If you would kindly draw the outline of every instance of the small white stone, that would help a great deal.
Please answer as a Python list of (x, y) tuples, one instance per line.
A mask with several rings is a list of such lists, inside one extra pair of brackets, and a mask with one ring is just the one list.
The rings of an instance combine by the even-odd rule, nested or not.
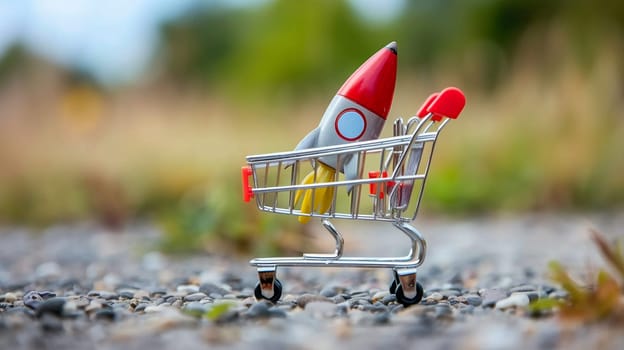
[(443, 295), (441, 293), (437, 292), (434, 292), (428, 296), (427, 299), (433, 300), (435, 301), (439, 301), (443, 299)]
[(198, 293), (200, 288), (196, 285), (181, 285), (177, 287), (177, 291), (181, 293), (191, 294), (194, 293)]
[(157, 305), (149, 305), (144, 309), (144, 313), (154, 313), (161, 312), (163, 308)]
[(375, 293), (372, 298), (373, 303), (381, 300), (390, 294), (389, 291), (380, 291), (376, 293)]
[(3, 295), (3, 297), (5, 302), (9, 303), (13, 303), (17, 300), (17, 296), (13, 293), (9, 292)]
[(63, 305), (63, 309), (62, 313), (65, 315), (70, 315), (77, 311), (78, 308), (76, 303), (73, 301), (69, 300)]
[(530, 304), (530, 300), (527, 294), (521, 293), (513, 293), (512, 295), (504, 299), (498, 301), (495, 305), (495, 309), (506, 309), (512, 307), (524, 307)]

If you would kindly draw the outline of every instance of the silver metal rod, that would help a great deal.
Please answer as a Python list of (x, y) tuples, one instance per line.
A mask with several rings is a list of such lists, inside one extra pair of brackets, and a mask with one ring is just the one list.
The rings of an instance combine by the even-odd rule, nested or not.
[(318, 267), (327, 266), (353, 267), (374, 268), (379, 268), (383, 267), (392, 268), (415, 268), (419, 266), (423, 263), (426, 253), (426, 242), (420, 233), (413, 227), (407, 223), (400, 222), (393, 224), (411, 240), (411, 248), (408, 255), (401, 257), (346, 257), (342, 256), (336, 259), (320, 259), (316, 256), (309, 257), (305, 255), (301, 257), (282, 257), (260, 258), (252, 259), (249, 263), (254, 266), (314, 266)]
[[(270, 187), (256, 188), (252, 188), (253, 193), (279, 192), (302, 189), (318, 188), (322, 187), (335, 186), (358, 185), (374, 183), (382, 183), (387, 182), (392, 180), (388, 177), (389, 178), (375, 178), (361, 179), (337, 181), (329, 183), (319, 183), (303, 184), (288, 186)], [(417, 174), (413, 175), (398, 176), (395, 180), (400, 181), (421, 179), (426, 176)]]
[[(263, 163), (267, 163), (282, 161), (286, 163), (291, 161), (335, 155), (364, 151), (369, 151), (378, 150), (386, 147), (390, 148), (399, 145), (409, 144), (413, 135), (400, 136), (361, 142), (355, 142), (341, 145), (337, 145), (314, 148), (285, 152), (272, 153), (268, 154), (247, 156), (246, 159), (249, 164)], [(437, 137), (437, 132), (432, 132), (428, 133), (417, 134), (416, 141), (421, 142), (431, 141)]]
[(322, 222), (323, 226), (328, 230), (331, 235), (335, 240), (335, 250), (333, 254), (321, 254), (313, 253), (303, 254), (303, 257), (307, 259), (336, 259), (340, 258), (343, 254), (344, 240), (342, 236), (336, 229), (334, 225), (328, 220), (324, 219)]

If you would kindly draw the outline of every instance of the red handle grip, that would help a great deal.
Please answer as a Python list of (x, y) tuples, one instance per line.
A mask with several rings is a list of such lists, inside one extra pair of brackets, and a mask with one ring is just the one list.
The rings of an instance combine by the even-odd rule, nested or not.
[(250, 166), (244, 166), (241, 168), (242, 180), (243, 199), (245, 202), (249, 202), (252, 197), (253, 199), (254, 195), (251, 187), (249, 184), (249, 177), (252, 175), (253, 171)]
[(429, 112), (429, 108), (434, 100), (438, 97), (439, 93), (432, 93), (426, 100), (423, 104), (418, 111), (416, 115), (420, 118), (424, 118)]
[(434, 118), (431, 120), (437, 121), (444, 117), (456, 119), (464, 108), (466, 101), (465, 96), (460, 89), (454, 87), (450, 87), (441, 91), (437, 97), (433, 100), (427, 109), (428, 112), (434, 114)]

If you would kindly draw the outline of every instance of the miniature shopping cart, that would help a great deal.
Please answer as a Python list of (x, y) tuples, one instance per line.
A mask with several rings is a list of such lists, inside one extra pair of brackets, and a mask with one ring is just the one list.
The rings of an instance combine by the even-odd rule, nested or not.
[[(452, 119), (456, 119), (465, 105), (465, 97), (458, 88), (448, 88), (429, 97), (415, 116), (405, 122), (400, 118), (393, 123), (394, 136), (375, 140), (287, 152), (247, 156), (247, 166), (242, 167), (244, 200), (249, 201), (254, 198), (259, 209), (266, 212), (299, 216), (318, 217), (323, 225), (335, 240), (335, 251), (330, 254), (304, 254), (299, 257), (277, 257), (252, 259), (249, 264), (257, 267), (259, 282), (254, 290), (256, 298), (276, 302), (281, 298), (282, 284), (276, 277), (277, 266), (353, 267), (376, 268), (389, 268), (393, 270), (394, 279), (390, 287), (390, 293), (396, 294), (397, 301), (406, 306), (418, 303), (423, 295), (423, 287), (416, 281), (417, 269), (424, 261), (426, 250), (426, 240), (410, 223), (416, 218), (436, 141), (441, 130)], [(411, 244), (409, 254), (401, 257), (343, 257), (344, 239), (330, 220), (334, 219), (390, 222), (410, 239)], [(332, 181), (300, 184), (302, 176), (310, 170), (315, 171), (319, 165), (319, 158), (336, 157), (338, 165), (343, 160), (357, 157), (358, 179), (345, 180), (338, 170)], [(300, 190), (324, 188), (333, 187), (333, 197), (330, 208), (325, 212), (302, 212), (296, 205), (296, 193)], [(311, 202), (316, 201), (312, 194)]]

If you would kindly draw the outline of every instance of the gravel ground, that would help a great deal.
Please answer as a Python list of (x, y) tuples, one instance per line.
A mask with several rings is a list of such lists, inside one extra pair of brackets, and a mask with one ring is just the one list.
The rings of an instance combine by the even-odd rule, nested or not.
[[(593, 227), (611, 237), (622, 233), (624, 214), (607, 215), (548, 215), (457, 220), (439, 219), (418, 220), (413, 224), (422, 231), (428, 241), (428, 254), (417, 278), (425, 288), (425, 296), (419, 305), (405, 308), (387, 291), (392, 273), (386, 270), (320, 268), (279, 268), (278, 277), (284, 284), (284, 293), (277, 305), (253, 299), (253, 289), (257, 281), (255, 269), (242, 260), (229, 257), (197, 256), (180, 259), (165, 256), (154, 250), (160, 233), (148, 225), (135, 225), (120, 233), (108, 232), (88, 224), (52, 227), (39, 234), (18, 228), (0, 228), (0, 349), (33, 348), (103, 349), (218, 348), (318, 349), (351, 348), (404, 348), (418, 346), (429, 348), (509, 349), (513, 348), (624, 349), (624, 333), (609, 324), (581, 325), (563, 323), (554, 315), (531, 315), (525, 307), (530, 301), (540, 298), (567, 298), (566, 293), (545, 277), (548, 260), (556, 260), (580, 275), (590, 266), (601, 266), (602, 262), (589, 239), (588, 228)], [(339, 230), (344, 231), (346, 254), (388, 256), (405, 254), (407, 240), (389, 225), (336, 222)], [(331, 252), (333, 243), (327, 234), (319, 230), (316, 245)]]

